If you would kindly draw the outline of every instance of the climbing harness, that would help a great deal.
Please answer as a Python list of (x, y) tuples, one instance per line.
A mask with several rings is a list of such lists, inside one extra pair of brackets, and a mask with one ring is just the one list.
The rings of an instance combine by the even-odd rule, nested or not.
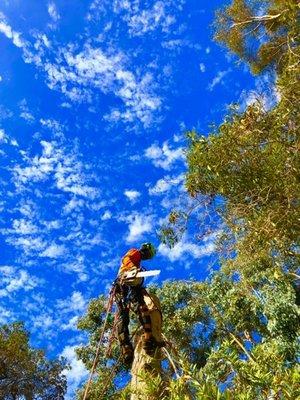
[[(106, 327), (108, 322), (116, 295), (117, 279), (113, 284), (106, 307), (106, 314), (103, 325), (100, 337), (98, 343), (91, 371), (85, 389), (84, 393), (83, 400), (87, 400), (89, 390), (94, 373), (98, 363), (99, 355), (105, 332)], [(160, 270), (145, 271), (138, 270), (134, 270), (123, 273), (119, 281), (120, 285), (125, 284), (130, 286), (130, 282), (134, 281), (137, 279), (143, 279), (143, 277), (154, 276), (158, 275), (160, 272)], [(116, 331), (118, 319), (118, 313), (115, 313), (111, 334), (109, 339), (107, 348), (105, 353), (105, 357), (109, 357), (111, 353), (112, 343), (116, 336)], [(113, 372), (117, 369), (121, 356), (118, 359), (116, 364), (112, 370), (111, 377)], [(134, 336), (138, 329), (131, 335), (130, 341)], [(106, 383), (105, 388), (108, 387)]]

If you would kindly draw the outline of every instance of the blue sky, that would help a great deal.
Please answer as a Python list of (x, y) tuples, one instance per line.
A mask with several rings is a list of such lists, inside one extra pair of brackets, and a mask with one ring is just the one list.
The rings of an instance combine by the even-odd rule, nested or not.
[(232, 102), (248, 103), (258, 86), (245, 67), (236, 65), (234, 58), (212, 41), (212, 25), (214, 12), (225, 1), (175, 0), (101, 0), (87, 1), (69, 0), (39, 1), (3, 0), (0, 4), (0, 188), (1, 192), (0, 207), (0, 323), (23, 320), (31, 332), (33, 345), (45, 348), (49, 356), (65, 355), (74, 367), (68, 373), (70, 397), (85, 374), (82, 364), (75, 359), (74, 348), (86, 339), (76, 329), (76, 319), (83, 314), (90, 299), (107, 291), (118, 270), (121, 256), (128, 248), (138, 246), (144, 241), (152, 241), (159, 247), (156, 259), (144, 265), (150, 268), (161, 268), (162, 272), (157, 282), (172, 278), (205, 278), (214, 255), (214, 233), (203, 241), (196, 240), (191, 231), (171, 252), (158, 242), (157, 232), (171, 210), (185, 201), (184, 176), (186, 169), (184, 156), (185, 130), (195, 128), (202, 133), (207, 133), (212, 122), (219, 123), (226, 112), (227, 105)]

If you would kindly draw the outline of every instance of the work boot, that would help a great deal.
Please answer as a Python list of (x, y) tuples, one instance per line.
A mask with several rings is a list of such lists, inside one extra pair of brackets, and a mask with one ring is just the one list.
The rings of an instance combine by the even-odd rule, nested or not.
[(124, 364), (128, 367), (130, 367), (133, 361), (134, 356), (134, 352), (133, 347), (131, 343), (127, 343), (129, 344), (123, 344), (121, 347), (122, 360)]

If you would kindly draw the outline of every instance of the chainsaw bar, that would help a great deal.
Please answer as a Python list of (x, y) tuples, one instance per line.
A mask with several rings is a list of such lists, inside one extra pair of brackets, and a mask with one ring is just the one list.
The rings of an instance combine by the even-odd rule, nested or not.
[(158, 274), (162, 271), (159, 270), (143, 271), (136, 272), (138, 271), (135, 270), (131, 270), (133, 271), (124, 272), (123, 276), (121, 277), (125, 280), (127, 279), (140, 278), (159, 275)]

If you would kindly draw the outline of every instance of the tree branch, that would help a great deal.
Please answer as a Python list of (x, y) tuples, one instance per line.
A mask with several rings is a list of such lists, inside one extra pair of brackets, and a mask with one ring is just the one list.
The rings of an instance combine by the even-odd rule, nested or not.
[(233, 28), (237, 26), (249, 24), (256, 21), (260, 21), (261, 22), (273, 20), (278, 18), (287, 11), (289, 11), (286, 9), (281, 12), (281, 13), (273, 15), (254, 16), (251, 19), (244, 21), (233, 23), (230, 28)]

